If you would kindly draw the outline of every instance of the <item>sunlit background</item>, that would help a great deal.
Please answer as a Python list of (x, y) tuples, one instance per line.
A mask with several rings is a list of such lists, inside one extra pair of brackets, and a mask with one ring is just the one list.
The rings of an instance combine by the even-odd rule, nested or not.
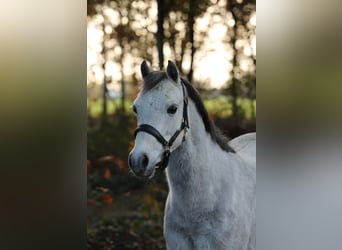
[(256, 22), (255, 1), (232, 0), (190, 1), (165, 1), (163, 5), (164, 15), (162, 22), (162, 32), (164, 37), (162, 41), (162, 64), (158, 47), (158, 37), (161, 32), (158, 28), (158, 1), (128, 1), (118, 1), (95, 1), (88, 6), (87, 29), (87, 71), (88, 103), (101, 98), (116, 99), (123, 98), (122, 103), (131, 100), (137, 92), (136, 86), (140, 83), (140, 64), (145, 58), (156, 69), (160, 69), (161, 64), (165, 66), (169, 59), (175, 61), (182, 75), (188, 78), (198, 89), (227, 89), (229, 94), (236, 98), (241, 97), (255, 100), (256, 62)]

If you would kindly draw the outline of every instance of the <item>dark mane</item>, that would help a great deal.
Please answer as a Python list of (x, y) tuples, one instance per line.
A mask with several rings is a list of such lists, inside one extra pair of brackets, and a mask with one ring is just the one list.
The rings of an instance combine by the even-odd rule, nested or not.
[(223, 150), (229, 152), (236, 152), (227, 144), (228, 140), (222, 133), (214, 124), (212, 120), (211, 120), (198, 92), (195, 89), (188, 81), (182, 78), (181, 79), (186, 88), (188, 93), (188, 97), (195, 103), (196, 108), (198, 112), (202, 118), (205, 128), (205, 129), (210, 135), (213, 141), (217, 143), (221, 148)]
[[(228, 140), (214, 124), (210, 118), (198, 92), (195, 89), (188, 81), (181, 77), (181, 80), (185, 86), (189, 97), (195, 104), (196, 108), (198, 112), (202, 118), (205, 128), (206, 132), (211, 136), (212, 140), (218, 144), (223, 151), (230, 152), (236, 152), (227, 144)], [(167, 79), (166, 73), (161, 71), (151, 71), (144, 79), (144, 83), (142, 89), (142, 93), (144, 93), (156, 86), (160, 82), (165, 79)], [(191, 128), (191, 121), (190, 126)]]

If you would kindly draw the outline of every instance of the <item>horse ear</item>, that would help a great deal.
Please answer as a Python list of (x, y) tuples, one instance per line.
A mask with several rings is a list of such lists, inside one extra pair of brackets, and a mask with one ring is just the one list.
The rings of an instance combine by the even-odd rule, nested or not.
[(169, 78), (171, 78), (174, 82), (178, 83), (179, 75), (179, 73), (177, 67), (172, 61), (168, 60), (168, 63), (166, 72)]
[(144, 79), (150, 72), (152, 72), (152, 71), (147, 64), (148, 63), (144, 60), (141, 65), (141, 72)]

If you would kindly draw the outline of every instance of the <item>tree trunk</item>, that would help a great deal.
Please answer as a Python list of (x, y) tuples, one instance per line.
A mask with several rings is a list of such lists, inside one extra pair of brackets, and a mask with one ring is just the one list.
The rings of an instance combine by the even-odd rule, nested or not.
[(163, 48), (164, 40), (164, 29), (163, 25), (165, 17), (164, 4), (164, 0), (157, 0), (158, 10), (157, 28), (158, 28), (156, 36), (158, 53), (159, 65), (160, 70), (164, 69), (163, 68), (164, 62)]
[[(237, 89), (237, 80), (235, 76), (235, 69), (237, 65), (237, 52), (235, 48), (235, 41), (236, 43), (235, 35), (231, 38), (234, 52), (232, 63), (233, 64), (232, 71), (232, 84), (231, 88), (232, 92), (232, 105), (233, 117), (236, 118), (238, 117), (238, 111), (237, 100), (238, 96)], [(234, 32), (235, 34), (235, 31)]]
[[(103, 94), (102, 98), (103, 100), (102, 115), (102, 119), (105, 120), (107, 116), (107, 93), (108, 91), (107, 86), (106, 77), (104, 74), (103, 81)], [(103, 64), (103, 68), (105, 71), (105, 64)]]
[[(125, 91), (126, 93), (125, 88), (126, 87), (125, 84), (124, 76), (123, 63), (123, 57), (124, 53), (123, 52), (120, 59), (121, 75), (121, 110), (124, 114), (125, 112)], [(124, 48), (123, 46), (122, 48)]]
[[(105, 42), (106, 38), (104, 35), (102, 45), (102, 53), (104, 60), (103, 64), (102, 65), (104, 75), (103, 76), (103, 95), (102, 97), (103, 101), (102, 110), (102, 121), (105, 121), (107, 116), (107, 91), (108, 93), (107, 85), (107, 81), (105, 72), (106, 62), (106, 52)], [(104, 32), (104, 23), (102, 26)]]
[(229, 7), (235, 22), (233, 29), (233, 33), (231, 38), (231, 42), (233, 50), (232, 69), (231, 74), (232, 72), (232, 83), (231, 87), (232, 95), (232, 106), (233, 118), (236, 120), (238, 117), (239, 110), (238, 109), (237, 100), (238, 96), (237, 85), (237, 80), (235, 74), (235, 69), (237, 66), (237, 50), (235, 46), (237, 33), (237, 23), (238, 19), (234, 11), (234, 2), (233, 0), (229, 0)]
[(195, 12), (194, 14), (195, 8), (195, 0), (190, 0), (189, 10), (188, 19), (189, 38), (189, 40), (191, 44), (191, 51), (190, 64), (190, 68), (187, 77), (190, 82), (192, 81), (193, 75), (193, 65), (194, 57), (196, 49), (194, 43), (194, 34), (195, 16)]
[[(256, 99), (256, 75), (255, 75), (252, 78), (251, 87), (250, 85), (251, 97), (251, 102), (252, 114), (252, 118), (255, 119), (256, 117), (256, 113), (254, 103), (254, 99)], [(256, 59), (257, 58), (253, 57), (253, 62), (255, 69), (255, 74), (256, 74)]]

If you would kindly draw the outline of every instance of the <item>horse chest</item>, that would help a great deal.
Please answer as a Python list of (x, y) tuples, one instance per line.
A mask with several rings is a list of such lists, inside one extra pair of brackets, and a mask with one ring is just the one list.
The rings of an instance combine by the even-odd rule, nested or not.
[(169, 204), (166, 208), (164, 231), (166, 240), (168, 245), (168, 249), (190, 249), (188, 250), (197, 249), (228, 249), (226, 244), (231, 241), (231, 234), (235, 218), (228, 213), (224, 213), (215, 209), (211, 211), (204, 211), (200, 209), (191, 209), (183, 207), (181, 208)]
[(171, 203), (169, 200), (166, 206), (165, 217), (167, 224), (176, 229), (190, 235), (209, 234), (228, 226), (228, 218), (230, 214), (225, 211), (218, 210), (216, 204), (211, 204), (203, 205), (207, 203), (196, 202), (189, 200), (190, 201), (178, 202)]
[[(197, 178), (201, 176), (191, 176), (190, 171), (181, 174), (183, 176), (178, 176), (180, 172), (173, 171), (175, 172), (168, 173), (168, 178), (170, 189), (168, 200), (166, 206), (166, 210), (165, 219), (172, 221), (171, 225), (185, 232), (194, 233), (201, 233), (206, 234), (227, 226), (225, 222), (229, 221), (228, 218), (229, 203), (226, 196), (227, 194), (227, 188), (225, 187), (226, 192), (222, 192), (216, 191), (221, 189), (219, 185), (220, 181), (212, 181), (213, 178)], [(224, 194), (224, 198), (220, 196)], [(208, 168), (206, 165), (204, 168)]]

